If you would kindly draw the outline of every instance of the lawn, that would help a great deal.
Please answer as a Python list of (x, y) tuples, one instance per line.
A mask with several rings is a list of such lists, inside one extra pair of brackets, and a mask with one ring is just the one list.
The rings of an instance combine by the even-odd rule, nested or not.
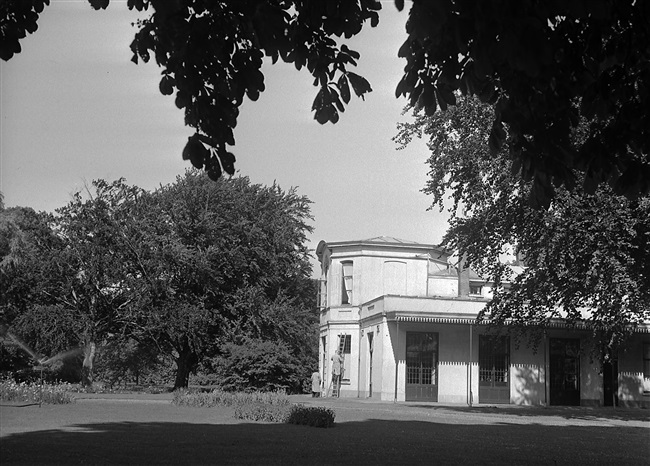
[(173, 406), (164, 400), (97, 399), (81, 400), (69, 405), (17, 406), (0, 406), (0, 461), (2, 465), (19, 464), (399, 464), (648, 464), (650, 456), (650, 429), (647, 410), (612, 410), (580, 408), (546, 410), (542, 408), (478, 408), (382, 403), (366, 403), (353, 400), (312, 399), (302, 397), (301, 402), (319, 404), (334, 409), (337, 417), (335, 427), (327, 429), (293, 425), (239, 421), (233, 418), (231, 408), (197, 408)]

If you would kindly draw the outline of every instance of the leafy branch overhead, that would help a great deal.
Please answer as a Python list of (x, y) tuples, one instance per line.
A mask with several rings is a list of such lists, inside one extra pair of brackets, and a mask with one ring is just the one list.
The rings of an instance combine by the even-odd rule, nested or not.
[[(530, 199), (535, 207), (548, 207), (560, 185), (571, 190), (580, 184), (585, 192), (592, 195), (600, 184), (608, 183), (614, 192), (632, 199), (650, 193), (650, 2), (635, 0), (574, 0), (570, 1), (506, 0), (479, 1), (435, 0), (412, 2), (406, 26), (406, 39), (397, 53), (405, 60), (404, 73), (396, 88), (396, 96), (403, 96), (428, 115), (455, 105), (458, 94), (475, 95), (495, 109), (488, 140), (493, 155), (507, 145), (514, 173), (532, 186)], [(376, 27), (382, 3), (377, 0), (249, 0), (210, 2), (194, 0), (127, 0), (128, 8), (152, 14), (138, 23), (138, 30), (131, 45), (134, 62), (155, 60), (162, 69), (160, 92), (175, 96), (176, 105), (185, 112), (185, 123), (197, 131), (187, 144), (182, 156), (214, 178), (234, 172), (235, 156), (227, 149), (235, 144), (234, 130), (244, 96), (255, 101), (264, 90), (263, 57), (292, 64), (299, 70), (306, 67), (318, 89), (312, 108), (318, 123), (337, 122), (353, 94), (362, 98), (372, 89), (366, 79), (350, 70), (361, 56), (343, 42), (360, 33), (367, 22)], [(7, 60), (20, 51), (20, 40), (37, 29), (38, 16), (49, 0), (5, 1), (0, 8), (0, 58)], [(583, 143), (576, 147), (570, 138), (582, 119), (591, 122)], [(107, 9), (110, 0), (88, 0), (94, 9)], [(397, 10), (404, 10), (404, 0), (394, 1)]]
[[(495, 155), (506, 141), (506, 133), (511, 139), (509, 146), (514, 172), (533, 184), (531, 196), (534, 205), (548, 207), (557, 187), (563, 184), (571, 190), (581, 177), (584, 191), (592, 195), (599, 183), (608, 182), (616, 193), (633, 198), (650, 191), (650, 23), (650, 3), (642, 1), (573, 0), (569, 2), (528, 0), (479, 2), (443, 1), (413, 2), (406, 28), (408, 35), (398, 54), (408, 62), (395, 94), (409, 97), (411, 105), (424, 108), (427, 116), (456, 103), (455, 91), (477, 96), (496, 108), (489, 139), (491, 152)], [(591, 122), (584, 143), (577, 147), (572, 145), (571, 136), (582, 118)], [(576, 177), (574, 169), (586, 176)]]
[[(280, 59), (300, 69), (306, 67), (314, 79), (314, 85), (320, 88), (313, 105), (315, 119), (320, 123), (336, 122), (350, 100), (350, 87), (359, 98), (371, 91), (370, 84), (362, 77), (347, 70), (355, 64), (360, 55), (343, 44), (339, 46), (332, 36), (349, 38), (358, 33), (367, 19), (376, 26), (381, 3), (373, 0), (294, 3), (274, 1), (204, 2), (184, 1), (171, 2), (164, 0), (128, 1), (129, 7), (142, 11), (152, 7), (155, 11), (149, 18), (138, 22), (139, 29), (131, 45), (134, 62), (148, 61), (153, 57), (162, 70), (160, 90), (165, 95), (175, 94), (175, 104), (185, 112), (185, 123), (198, 131), (189, 140), (183, 152), (183, 158), (190, 161), (195, 167), (204, 169), (213, 180), (219, 178), (223, 172), (233, 175), (235, 157), (227, 148), (235, 144), (234, 130), (244, 96), (256, 101), (265, 89), (262, 67), (264, 55), (275, 63)], [(108, 2), (93, 2), (94, 8), (105, 8)]]

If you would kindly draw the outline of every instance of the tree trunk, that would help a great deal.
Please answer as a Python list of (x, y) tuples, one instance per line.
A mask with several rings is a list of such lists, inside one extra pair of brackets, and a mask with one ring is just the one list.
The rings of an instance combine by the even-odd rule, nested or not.
[(190, 349), (189, 345), (185, 344), (182, 351), (179, 351), (179, 357), (175, 359), (177, 365), (177, 369), (174, 387), (174, 390), (187, 387), (189, 382), (189, 376), (191, 372), (195, 367), (198, 361), (197, 355)]
[(84, 358), (82, 366), (82, 374), (81, 381), (83, 387), (91, 387), (93, 380), (93, 366), (96, 349), (96, 346), (94, 342), (90, 342), (90, 343), (86, 345), (84, 352)]

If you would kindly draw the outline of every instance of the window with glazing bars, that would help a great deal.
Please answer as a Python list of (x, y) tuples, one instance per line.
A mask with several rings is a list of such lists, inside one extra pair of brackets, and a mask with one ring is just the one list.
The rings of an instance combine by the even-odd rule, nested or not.
[(498, 385), (507, 384), (509, 380), (509, 338), (506, 336), (497, 336), (479, 335), (479, 382), (484, 385)]
[(341, 304), (352, 304), (352, 295), (353, 273), (353, 261), (342, 261), (342, 282), (341, 286), (342, 290)]
[(406, 336), (406, 374), (406, 384), (435, 385), (437, 382), (437, 366), (438, 338), (437, 333), (428, 333), (408, 332)]

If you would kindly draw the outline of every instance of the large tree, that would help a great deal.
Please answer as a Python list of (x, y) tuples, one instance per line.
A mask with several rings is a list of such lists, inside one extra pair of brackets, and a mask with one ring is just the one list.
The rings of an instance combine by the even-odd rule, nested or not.
[(212, 181), (197, 171), (190, 171), (173, 183), (147, 195), (140, 204), (130, 246), (125, 259), (132, 271), (135, 300), (132, 305), (131, 332), (138, 340), (153, 342), (163, 352), (174, 358), (177, 365), (175, 388), (187, 386), (190, 375), (206, 357), (217, 354), (221, 344), (237, 335), (256, 333), (258, 337), (290, 341), (297, 333), (286, 331), (292, 323), (297, 302), (300, 312), (304, 312), (303, 285), (312, 273), (305, 236), (311, 229), (307, 222), (311, 219), (309, 208), (310, 201), (293, 190), (283, 191), (276, 185), (269, 187), (253, 184), (246, 178)]
[[(95, 351), (108, 343), (111, 348), (123, 341), (150, 355), (152, 350), (176, 361), (175, 388), (187, 386), (190, 373), (206, 358), (218, 355), (227, 341), (236, 346), (249, 337), (265, 348), (275, 345), (290, 357), (294, 368), (313, 363), (314, 330), (317, 318), (306, 234), (311, 231), (309, 200), (292, 189), (284, 192), (280, 187), (253, 184), (246, 178), (213, 181), (195, 169), (171, 184), (149, 193), (127, 185), (121, 180), (111, 183), (99, 180), (84, 196), (80, 193), (54, 216), (37, 214), (29, 209), (9, 209), (0, 213), (0, 248), (3, 258), (0, 270), (3, 274), (1, 312), (12, 330), (40, 353), (48, 355), (73, 347), (88, 349), (83, 362), (89, 384)], [(292, 374), (289, 379), (294, 380), (306, 374)]]
[(13, 236), (11, 246), (2, 263), (3, 287), (6, 294), (1, 308), (13, 331), (28, 341), (35, 351), (48, 356), (74, 348), (84, 353), (82, 376), (83, 383), (88, 386), (92, 381), (93, 362), (97, 346), (111, 332), (117, 328), (119, 311), (130, 301), (124, 292), (121, 253), (122, 247), (118, 221), (125, 206), (138, 193), (137, 189), (126, 186), (121, 179), (113, 183), (98, 181), (87, 189), (87, 196), (77, 193), (68, 205), (59, 209), (56, 215), (32, 214), (29, 218), (42, 219), (37, 229), (25, 223), (27, 209), (14, 209), (13, 212), (22, 212), (20, 228)]
[[(426, 137), (431, 151), (429, 180), (423, 192), (433, 196), (435, 207), (445, 208), (448, 194), (452, 197), (451, 224), (443, 243), (465, 255), (470, 266), (495, 285), (493, 298), (479, 317), (500, 325), (506, 324), (523, 331), (546, 328), (554, 319), (563, 318), (571, 325), (585, 325), (592, 329), (602, 356), (614, 350), (637, 324), (650, 319), (650, 197), (633, 200), (616, 194), (607, 186), (601, 186), (592, 194), (559, 189), (548, 210), (533, 209), (526, 200), (535, 183), (524, 181), (516, 175), (507, 145), (495, 154), (489, 149), (490, 127), (495, 109), (475, 98), (459, 98), (456, 106), (428, 117), (421, 109), (415, 112), (413, 121), (401, 124), (396, 140), (404, 146), (415, 137)], [(511, 274), (511, 269), (502, 258), (513, 246), (528, 266), (517, 276)], [(578, 145), (588, 131), (579, 131), (589, 123), (585, 121), (571, 136)]]
[[(47, 308), (56, 303), (49, 292), (51, 285), (50, 276), (60, 276), (56, 267), (49, 267), (48, 252), (62, 249), (62, 243), (51, 229), (51, 215), (35, 212), (32, 208), (13, 207), (6, 209), (0, 209), (0, 329), (4, 341), (10, 325), (18, 318), (30, 312), (35, 307)], [(15, 345), (2, 345), (1, 370), (21, 369), (35, 364), (42, 355), (68, 348), (71, 342), (69, 336), (54, 332), (49, 332), (50, 326), (40, 325), (41, 329), (46, 329), (47, 337), (26, 348)], [(29, 329), (21, 329), (18, 333), (22, 335), (23, 331)]]
[[(650, 164), (647, 158), (650, 147), (650, 3), (637, 0), (585, 0), (559, 1), (517, 0), (470, 1), (452, 0), (420, 0), (412, 3), (406, 28), (407, 37), (398, 54), (407, 61), (395, 94), (406, 96), (429, 114), (456, 103), (456, 89), (496, 105), (490, 128), (490, 149), (495, 153), (505, 142), (506, 130), (511, 139), (508, 146), (515, 170), (525, 181), (532, 181), (531, 199), (536, 206), (548, 206), (559, 184), (571, 189), (580, 182), (590, 194), (600, 182), (608, 182), (616, 192), (634, 198), (650, 190)], [(177, 107), (184, 109), (186, 124), (196, 129), (182, 155), (217, 179), (223, 171), (234, 174), (233, 131), (244, 96), (254, 100), (264, 91), (263, 56), (293, 64), (299, 69), (306, 66), (319, 89), (312, 107), (317, 122), (336, 122), (353, 92), (362, 97), (372, 89), (364, 78), (350, 71), (360, 55), (347, 47), (344, 40), (360, 33), (366, 21), (377, 26), (381, 4), (376, 0), (330, 0), (326, 1), (248, 0), (205, 2), (194, 0), (127, 0), (129, 8), (153, 13), (140, 22), (132, 45), (133, 61), (154, 59), (162, 68), (161, 93), (174, 96)], [(20, 50), (19, 40), (37, 29), (38, 15), (50, 0), (5, 1), (0, 12), (0, 57), (7, 60)], [(575, 146), (570, 135), (583, 116), (591, 121), (583, 143)], [(110, 0), (88, 0), (95, 9), (107, 8)], [(404, 0), (395, 0), (398, 9), (404, 9)]]

